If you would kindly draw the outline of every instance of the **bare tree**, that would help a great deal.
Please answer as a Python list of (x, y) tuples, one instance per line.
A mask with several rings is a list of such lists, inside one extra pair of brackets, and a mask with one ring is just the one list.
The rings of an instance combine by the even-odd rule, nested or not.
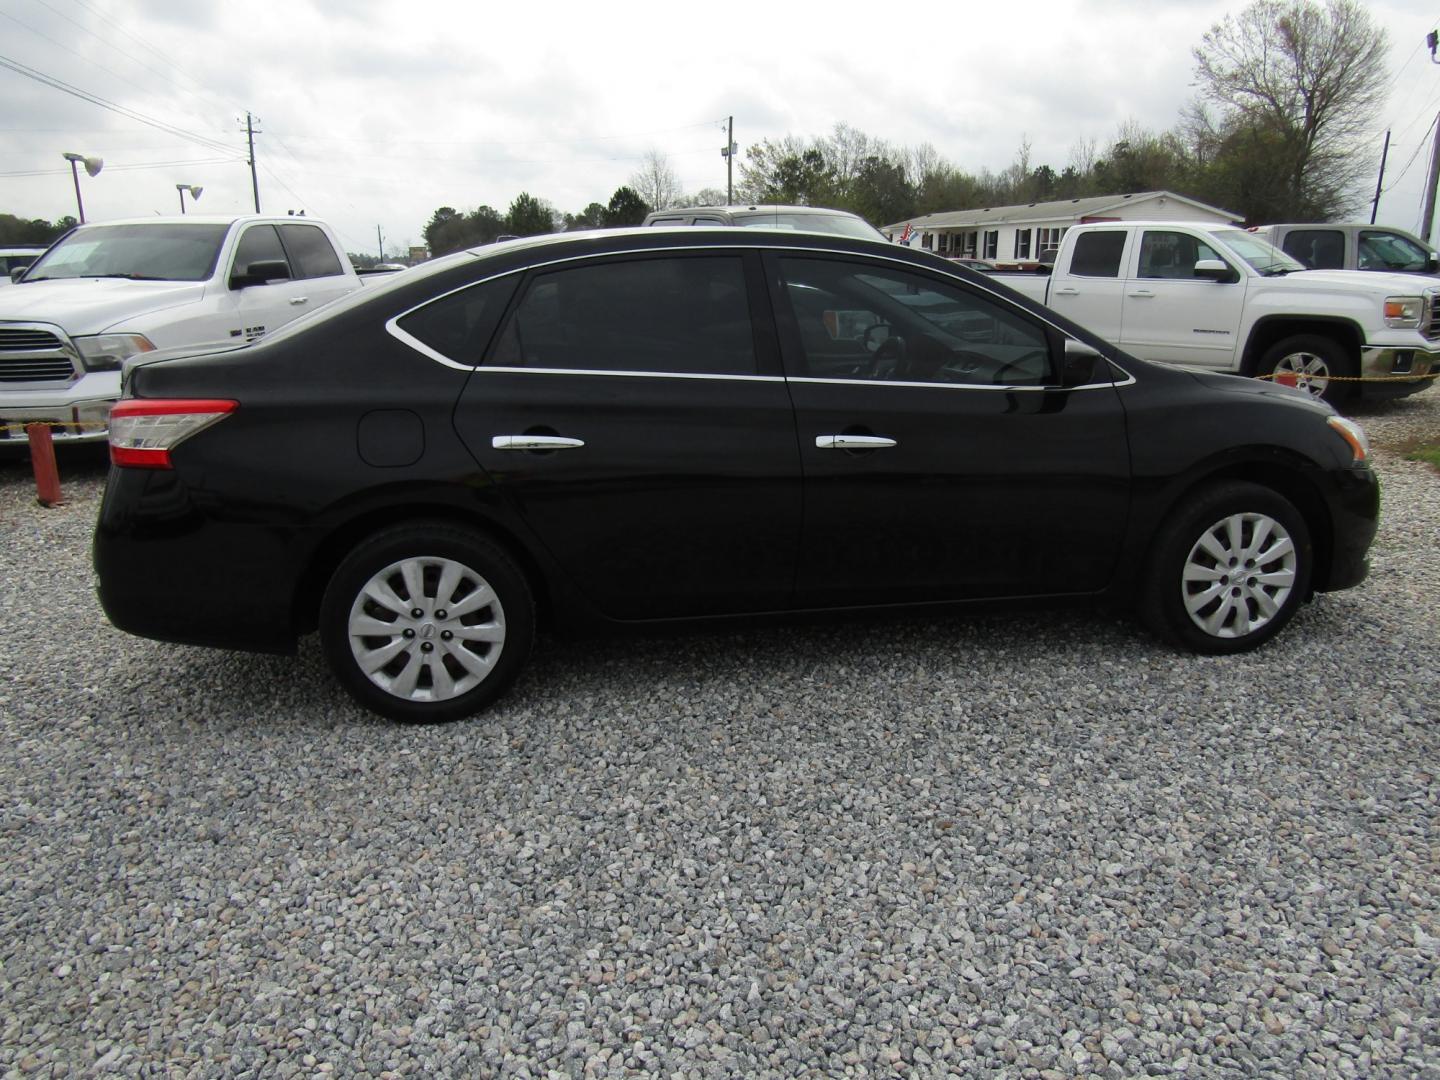
[(684, 198), (683, 188), (665, 156), (652, 148), (646, 155), (640, 169), (631, 176), (629, 185), (652, 210), (661, 210), (680, 205)]
[[(1311, 215), (1344, 212), (1358, 201), (1356, 183), (1369, 161), (1352, 153), (1386, 95), (1388, 45), (1385, 34), (1359, 0), (1327, 0), (1323, 7), (1312, 0), (1257, 0), (1235, 17), (1228, 16), (1212, 28), (1194, 51), (1202, 97), (1222, 109), (1214, 129), (1224, 132), (1244, 132), (1282, 151), (1279, 162), (1296, 208), (1309, 207)], [(1330, 189), (1322, 198), (1315, 185)]]

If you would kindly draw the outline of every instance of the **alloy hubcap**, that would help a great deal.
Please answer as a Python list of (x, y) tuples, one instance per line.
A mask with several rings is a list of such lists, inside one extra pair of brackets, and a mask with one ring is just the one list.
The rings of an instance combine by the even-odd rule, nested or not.
[(1321, 398), (1329, 386), (1330, 372), (1327, 363), (1318, 355), (1308, 352), (1296, 352), (1283, 357), (1276, 365), (1273, 375), (1273, 382), (1305, 391), (1314, 397)]
[(1278, 521), (1262, 513), (1239, 513), (1224, 518), (1205, 529), (1185, 560), (1181, 585), (1183, 602), (1192, 622), (1204, 632), (1218, 638), (1241, 638), (1267, 625), (1284, 607), (1296, 579), (1297, 555), (1292, 538)]
[(393, 563), (371, 576), (352, 603), (348, 625), (350, 647), (356, 662), (372, 683), (393, 696), (414, 702), (446, 701), (474, 689), (491, 673), (502, 652), (506, 634), (503, 606), (484, 577), (458, 561), (435, 557), (415, 557)]

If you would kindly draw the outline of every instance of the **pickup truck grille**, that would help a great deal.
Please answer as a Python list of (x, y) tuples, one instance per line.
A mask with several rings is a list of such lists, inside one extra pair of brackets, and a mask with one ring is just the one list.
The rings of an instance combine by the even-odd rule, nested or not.
[(1421, 332), (1424, 337), (1433, 340), (1440, 338), (1440, 318), (1437, 318), (1437, 300), (1440, 300), (1440, 293), (1433, 291), (1427, 291), (1424, 296)]
[(61, 335), (43, 325), (29, 324), (0, 325), (0, 384), (51, 384), (72, 382), (79, 373), (72, 351)]

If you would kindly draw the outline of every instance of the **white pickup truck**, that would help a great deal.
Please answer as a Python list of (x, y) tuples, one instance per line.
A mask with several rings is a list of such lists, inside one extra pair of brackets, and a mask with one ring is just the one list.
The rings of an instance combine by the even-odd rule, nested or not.
[(1430, 371), (1440, 370), (1440, 325), (1435, 312), (1440, 283), (1410, 275), (1310, 270), (1272, 245), (1240, 228), (1177, 222), (1106, 222), (1073, 226), (1063, 236), (1051, 274), (987, 274), (1051, 307), (1141, 359), (1273, 379), (1333, 402), (1362, 387), (1366, 396), (1403, 396), (1431, 385)]
[(16, 286), (0, 290), (0, 444), (25, 440), (25, 423), (49, 422), (56, 442), (104, 440), (109, 409), (120, 394), (121, 367), (128, 357), (153, 350), (257, 338), (360, 286), (361, 281), (329, 227), (313, 218), (182, 215), (87, 224), (72, 230), (18, 276)]

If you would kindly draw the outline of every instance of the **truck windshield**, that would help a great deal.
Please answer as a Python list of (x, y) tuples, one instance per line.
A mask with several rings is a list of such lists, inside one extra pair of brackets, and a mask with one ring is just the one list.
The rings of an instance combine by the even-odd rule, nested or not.
[(1267, 242), (1240, 229), (1217, 229), (1212, 235), (1221, 240), (1237, 255), (1262, 275), (1279, 275), (1306, 269), (1303, 264)]
[(140, 223), (136, 224), (81, 226), (67, 235), (32, 265), (25, 278), (26, 282), (63, 278), (116, 277), (138, 280), (199, 281), (210, 278), (229, 225), (222, 224)]

